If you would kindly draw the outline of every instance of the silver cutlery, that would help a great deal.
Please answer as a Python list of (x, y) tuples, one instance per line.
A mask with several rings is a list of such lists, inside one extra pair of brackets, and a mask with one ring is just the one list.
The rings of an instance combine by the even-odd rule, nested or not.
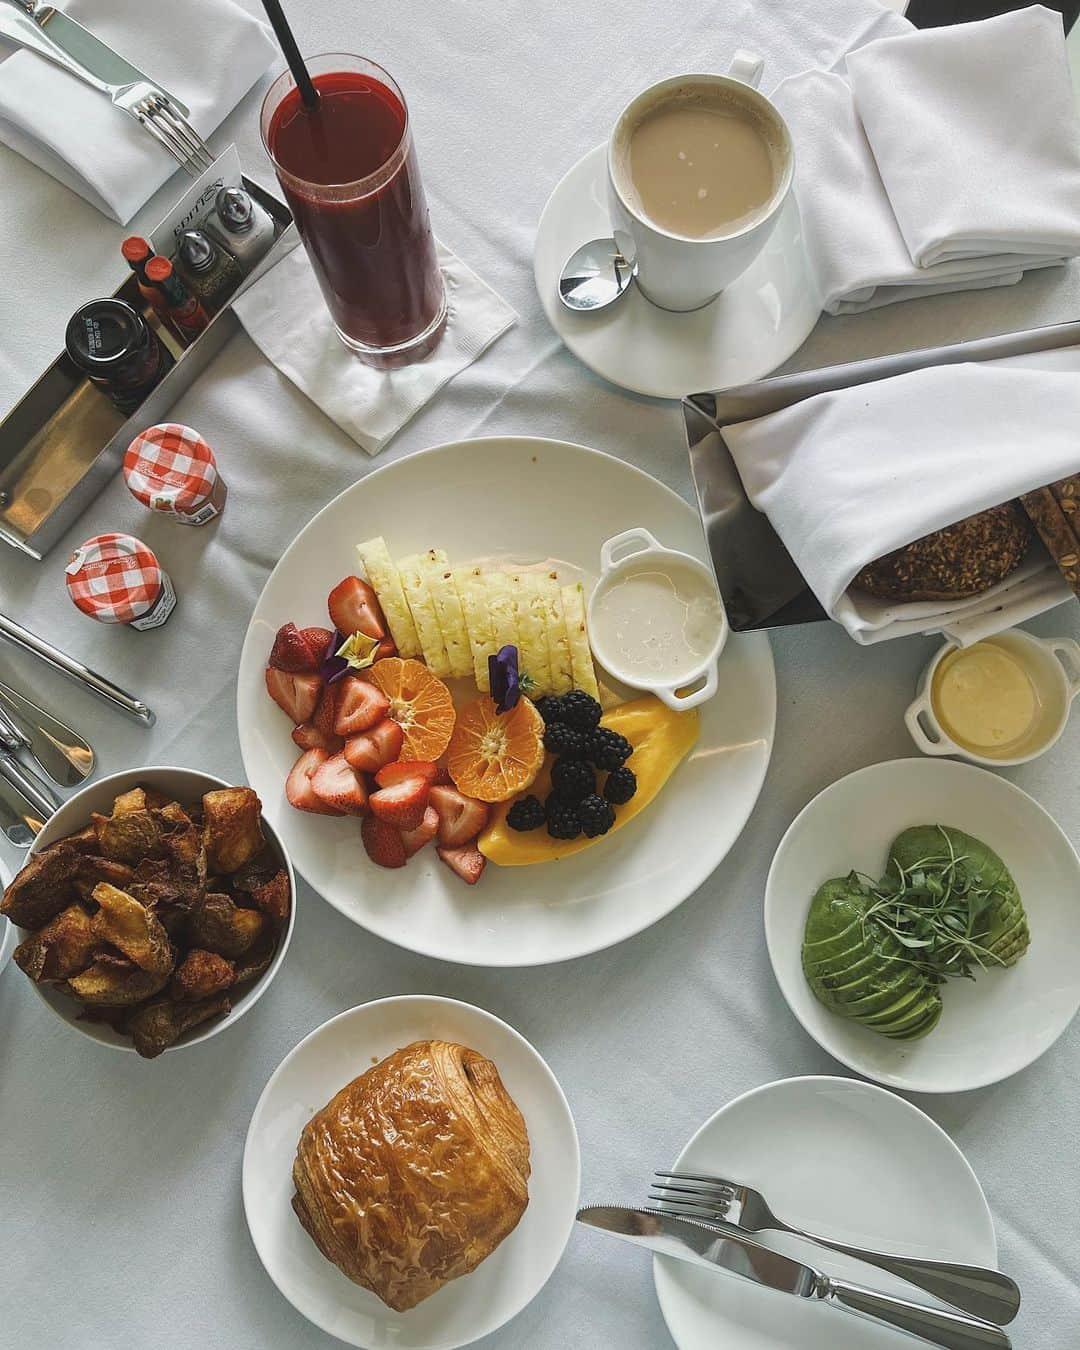
[(35, 51), (110, 98), (113, 104), (138, 122), (195, 178), (213, 163), (213, 156), (188, 119), (188, 109), (75, 20), (50, 5), (33, 0), (0, 0), (0, 35), (22, 47)]
[(143, 702), (91, 669), (4, 615), (0, 613), (0, 637), (36, 656), (147, 726), (152, 726), (156, 719), (154, 712)]
[(10, 843), (17, 848), (28, 848), (45, 823), (45, 817), (36, 813), (27, 801), (0, 776), (0, 828)]
[(637, 266), (622, 253), (612, 237), (593, 239), (579, 247), (564, 264), (558, 285), (559, 299), (565, 307), (576, 312), (591, 313), (604, 309), (623, 297), (636, 280)]
[(995, 1270), (963, 1264), (877, 1252), (827, 1238), (789, 1225), (776, 1216), (758, 1190), (719, 1178), (682, 1172), (658, 1172), (648, 1200), (663, 1203), (666, 1212), (706, 1221), (719, 1220), (751, 1234), (767, 1230), (789, 1233), (892, 1273), (979, 1318), (1004, 1326), (1016, 1316), (1020, 1303), (1020, 1291), (1014, 1280)]
[(0, 709), (0, 775), (21, 797), (30, 809), (36, 819), (47, 820), (61, 804), (61, 799), (35, 772), (20, 762), (19, 753), (27, 747), (26, 739), (15, 724)]
[(28, 753), (54, 782), (63, 787), (77, 787), (93, 770), (95, 759), (93, 747), (67, 725), (0, 680), (0, 715), (4, 714), (23, 738)]
[(946, 1350), (1009, 1350), (1011, 1342), (1001, 1327), (957, 1312), (930, 1308), (837, 1279), (756, 1243), (729, 1225), (711, 1224), (655, 1210), (607, 1206), (588, 1206), (577, 1212), (578, 1221), (650, 1251), (712, 1270), (736, 1275), (769, 1289), (811, 1301), (821, 1302), (859, 1316), (882, 1322)]

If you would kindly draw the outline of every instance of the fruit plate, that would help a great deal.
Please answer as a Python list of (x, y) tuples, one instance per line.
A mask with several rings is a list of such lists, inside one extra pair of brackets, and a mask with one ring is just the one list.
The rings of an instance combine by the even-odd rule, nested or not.
[[(969, 1090), (996, 1082), (1031, 1064), (1063, 1033), (1080, 1005), (1080, 860), (1066, 836), (1045, 810), (1020, 788), (990, 771), (949, 760), (914, 758), (877, 764), (848, 775), (821, 792), (797, 816), (778, 847), (765, 887), (765, 929), (773, 970), (788, 1005), (809, 1034), (836, 1059), (865, 1076), (904, 1091), (933, 1093)], [(810, 900), (820, 883), (856, 869), (877, 878), (884, 870), (889, 845), (900, 831), (915, 824), (944, 824), (964, 831), (994, 848), (1013, 875), (1027, 914), (1031, 937), (1030, 947), (1012, 968), (977, 971), (975, 980), (949, 979), (942, 991), (943, 1015), (929, 1035), (914, 1041), (894, 1041), (827, 1010), (812, 994), (801, 968), (801, 941)]]
[(396, 554), (442, 546), (454, 562), (490, 557), (511, 558), (519, 564), (552, 559), (568, 580), (594, 584), (602, 542), (624, 529), (643, 524), (665, 544), (709, 561), (698, 515), (684, 500), (642, 471), (612, 456), (568, 443), (528, 437), (460, 441), (420, 452), (372, 473), (337, 497), (302, 530), (271, 574), (253, 613), (243, 648), (238, 679), (238, 731), (246, 773), (302, 875), (333, 906), (372, 933), (419, 953), (460, 963), (490, 966), (530, 966), (582, 956), (621, 941), (660, 919), (695, 891), (727, 854), (754, 807), (771, 754), (776, 706), (774, 667), (766, 635), (733, 636), (720, 659), (720, 694), (701, 708), (698, 742), (651, 805), (621, 830), (571, 858), (542, 866), (488, 867), (478, 886), (465, 888), (428, 847), (398, 871), (378, 869), (365, 854), (357, 821), (304, 814), (287, 805), (283, 785), (297, 754), (286, 718), (265, 694), (264, 668), (275, 632), (282, 623), (326, 624), (325, 595), (343, 576), (357, 569), (356, 543), (382, 533)]
[[(520, 1034), (492, 1014), (456, 1000), (424, 996), (399, 996), (362, 1005), (337, 1015), (312, 1032), (287, 1055), (270, 1078), (254, 1110), (245, 1143), (242, 1173), (243, 1202), (251, 1236), (261, 1261), (279, 1290), (307, 1319), (350, 1345), (400, 1350), (451, 1350), (491, 1333), (526, 1306), (548, 1280), (567, 1244), (578, 1202), (580, 1161), (577, 1133), (567, 1100), (545, 1060)], [(321, 1254), (292, 1211), (292, 1165), (301, 1131), (315, 1112), (353, 1078), (399, 1048), (427, 1038), (461, 1043), (491, 1058), (525, 1120), (530, 1144), (529, 1204), (518, 1225), (476, 1270), (455, 1280), (406, 1313), (393, 1312), (373, 1294), (352, 1282)]]
[[(734, 1099), (701, 1127), (681, 1153), (673, 1169), (729, 1177), (761, 1190), (778, 1215), (793, 1225), (866, 1248), (996, 1267), (996, 1242), (990, 1212), (976, 1176), (955, 1143), (920, 1109), (887, 1091), (859, 1081), (832, 1077), (801, 1077), (772, 1082)], [(916, 1344), (889, 1328), (806, 1300), (783, 1296), (741, 1280), (717, 1275), (669, 1258), (656, 1257), (652, 1269), (661, 1310), (678, 1350), (793, 1350), (897, 1350)], [(933, 1299), (888, 1273), (785, 1234), (762, 1231), (753, 1240), (833, 1275), (898, 1296), (933, 1303)], [(928, 1197), (932, 1197), (932, 1221), (928, 1221)]]

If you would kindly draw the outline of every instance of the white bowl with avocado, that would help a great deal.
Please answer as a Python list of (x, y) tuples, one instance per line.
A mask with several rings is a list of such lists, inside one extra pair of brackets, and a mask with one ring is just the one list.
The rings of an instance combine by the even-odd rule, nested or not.
[(1054, 1043), (1080, 1008), (1080, 858), (1049, 814), (1020, 788), (991, 772), (949, 760), (907, 759), (869, 766), (838, 781), (816, 796), (789, 827), (774, 857), (766, 886), (765, 923), (770, 959), (784, 998), (807, 1032), (835, 1058), (867, 1077), (904, 1091), (951, 1092), (986, 1086), (1025, 1068)]

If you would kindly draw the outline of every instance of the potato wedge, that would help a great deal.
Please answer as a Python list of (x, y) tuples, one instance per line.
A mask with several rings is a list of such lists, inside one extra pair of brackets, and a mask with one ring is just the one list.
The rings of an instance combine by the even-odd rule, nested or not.
[(261, 826), (261, 803), (256, 793), (248, 787), (232, 787), (209, 792), (203, 795), (204, 819), (204, 841), (207, 853), (207, 866), (211, 874), (231, 874), (260, 853), (266, 843)]
[(160, 856), (163, 831), (158, 819), (150, 810), (130, 810), (109, 818), (95, 813), (92, 817), (97, 832), (100, 851), (105, 858), (124, 863), (135, 864), (145, 858), (156, 858)]
[(83, 1003), (116, 1007), (134, 1005), (159, 992), (167, 982), (169, 973), (155, 974), (133, 965), (122, 967), (113, 962), (97, 961), (85, 970), (69, 979), (64, 987), (70, 994)]
[(66, 979), (84, 970), (90, 963), (98, 941), (92, 930), (91, 916), (81, 905), (75, 904), (62, 911), (59, 915), (17, 947), (13, 955), (15, 962), (34, 981)]
[(36, 930), (51, 921), (75, 899), (72, 884), (83, 856), (63, 841), (57, 845), (30, 859), (8, 886), (0, 903), (0, 912), (18, 926)]
[(210, 892), (189, 916), (189, 931), (197, 946), (230, 958), (238, 957), (254, 943), (268, 925), (268, 919), (259, 911), (237, 907), (226, 894)]
[(397, 568), (383, 538), (379, 536), (356, 545), (368, 581), (375, 591), (399, 655), (404, 658), (416, 658), (422, 655), (421, 643)]
[(131, 895), (103, 881), (93, 890), (92, 897), (100, 907), (91, 920), (91, 930), (98, 941), (110, 943), (141, 969), (155, 975), (167, 975), (174, 966), (174, 954), (167, 932), (153, 913)]
[(172, 997), (182, 1001), (195, 1001), (213, 996), (231, 987), (235, 980), (235, 968), (233, 963), (221, 955), (193, 947), (174, 972), (170, 987)]
[(225, 993), (196, 1002), (179, 1002), (167, 999), (156, 1001), (139, 1010), (128, 1019), (127, 1027), (139, 1056), (149, 1058), (155, 1057), (177, 1041), (187, 1031), (207, 1020), (230, 1011), (232, 1004)]
[(251, 888), (249, 893), (257, 908), (265, 914), (277, 925), (282, 925), (288, 920), (291, 904), (291, 892), (287, 872), (280, 870), (267, 881)]

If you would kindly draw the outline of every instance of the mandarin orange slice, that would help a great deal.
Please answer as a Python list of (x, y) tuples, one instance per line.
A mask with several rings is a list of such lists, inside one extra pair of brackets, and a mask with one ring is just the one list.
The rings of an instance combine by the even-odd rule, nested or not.
[(530, 700), (523, 698), (507, 713), (499, 714), (494, 700), (484, 695), (460, 711), (447, 753), (446, 768), (461, 793), (488, 802), (503, 801), (527, 788), (534, 780), (544, 761), (544, 720)]
[(382, 691), (389, 700), (389, 715), (402, 729), (404, 737), (401, 759), (436, 761), (446, 750), (455, 727), (455, 712), (450, 692), (445, 684), (420, 661), (391, 657), (376, 661), (367, 673), (368, 680)]

